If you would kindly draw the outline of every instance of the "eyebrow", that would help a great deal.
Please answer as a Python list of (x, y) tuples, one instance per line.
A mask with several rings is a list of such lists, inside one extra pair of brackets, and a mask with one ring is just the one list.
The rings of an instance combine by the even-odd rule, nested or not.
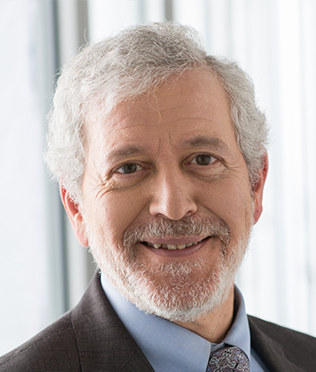
[(210, 147), (217, 150), (221, 151), (229, 155), (231, 155), (231, 153), (228, 147), (225, 142), (221, 139), (217, 137), (198, 136), (198, 137), (191, 138), (182, 142), (182, 146), (185, 147), (194, 147), (192, 148), (199, 147), (204, 147), (202, 146)]
[(120, 148), (112, 151), (107, 154), (106, 157), (108, 159), (118, 159), (133, 155), (137, 155), (138, 154), (143, 153), (146, 151), (144, 147), (132, 145), (124, 148)]
[[(232, 155), (228, 147), (224, 141), (217, 137), (198, 136), (181, 142), (181, 146), (184, 147), (198, 148), (199, 147), (209, 147), (222, 152), (225, 154)], [(131, 145), (124, 148), (115, 149), (106, 155), (106, 159), (114, 161), (130, 156), (136, 155), (147, 152), (146, 147)]]

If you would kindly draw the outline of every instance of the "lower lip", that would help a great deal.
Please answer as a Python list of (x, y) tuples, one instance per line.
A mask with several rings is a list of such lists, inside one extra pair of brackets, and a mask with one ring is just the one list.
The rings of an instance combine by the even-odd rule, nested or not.
[(171, 250), (163, 248), (158, 248), (158, 249), (142, 244), (144, 246), (155, 254), (167, 257), (175, 257), (173, 258), (184, 257), (190, 255), (196, 252), (201, 249), (203, 245), (211, 239), (212, 238), (209, 238), (205, 239), (199, 243), (183, 249), (177, 249)]

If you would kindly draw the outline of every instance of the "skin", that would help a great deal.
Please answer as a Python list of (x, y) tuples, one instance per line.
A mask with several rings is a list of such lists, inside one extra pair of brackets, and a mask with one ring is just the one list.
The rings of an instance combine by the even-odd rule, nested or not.
[[(114, 251), (121, 242), (123, 233), (129, 226), (139, 223), (147, 223), (158, 217), (174, 220), (193, 215), (216, 216), (227, 223), (231, 234), (230, 243), (236, 242), (241, 233), (249, 230), (252, 224), (257, 222), (262, 212), (262, 198), (267, 169), (267, 156), (264, 169), (259, 172), (259, 181), (255, 189), (251, 190), (247, 166), (236, 142), (230, 117), (229, 103), (220, 82), (207, 70), (200, 68), (185, 73), (176, 79), (172, 78), (156, 90), (154, 94), (145, 94), (130, 102), (123, 102), (106, 118), (96, 114), (91, 116), (85, 129), (86, 149), (86, 165), (82, 188), (82, 202), (85, 218), (93, 232), (104, 239)], [(207, 239), (195, 249), (189, 249), (172, 251), (161, 249), (156, 250), (140, 243), (134, 244), (138, 261), (152, 268), (164, 262), (192, 260), (199, 258), (208, 262), (210, 270), (215, 270), (221, 249), (219, 239)], [(225, 336), (233, 321), (233, 282), (228, 297), (219, 308), (189, 323), (178, 323), (212, 342), (220, 342)], [(62, 199), (79, 242), (84, 246), (89, 246), (81, 209), (73, 202), (67, 190), (61, 188)], [(177, 239), (165, 236), (151, 243), (183, 244), (201, 240), (201, 236)], [(202, 281), (210, 273), (205, 271), (194, 273)], [(157, 277), (156, 282), (167, 286), (166, 278)]]

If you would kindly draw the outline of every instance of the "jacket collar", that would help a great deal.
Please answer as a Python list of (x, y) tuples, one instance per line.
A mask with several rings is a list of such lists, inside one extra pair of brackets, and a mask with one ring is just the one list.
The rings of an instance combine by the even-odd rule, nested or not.
[(277, 332), (275, 329), (276, 326), (257, 318), (250, 316), (248, 316), (251, 338), (251, 345), (261, 358), (269, 370), (276, 372), (306, 372), (306, 370), (299, 367), (291, 362), (287, 357), (284, 352), (283, 347), (287, 340), (282, 340), (284, 342), (276, 341), (275, 337), (277, 337)]
[(103, 371), (105, 370), (113, 372), (119, 371), (124, 372), (154, 372), (154, 371), (136, 343), (128, 333), (111, 306), (108, 302), (101, 287), (99, 274), (96, 274), (92, 280), (87, 290), (79, 303), (72, 312), (72, 323), (77, 341), (77, 345), (82, 367), (82, 371)]

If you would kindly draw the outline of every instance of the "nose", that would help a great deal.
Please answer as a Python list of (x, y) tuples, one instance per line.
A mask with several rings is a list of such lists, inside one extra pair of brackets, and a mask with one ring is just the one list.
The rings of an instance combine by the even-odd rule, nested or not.
[(197, 210), (197, 205), (194, 199), (192, 186), (181, 172), (177, 172), (170, 170), (170, 171), (160, 175), (155, 180), (155, 186), (153, 196), (150, 203), (149, 211), (152, 216), (163, 216), (173, 220), (179, 220), (184, 217), (195, 214)]

